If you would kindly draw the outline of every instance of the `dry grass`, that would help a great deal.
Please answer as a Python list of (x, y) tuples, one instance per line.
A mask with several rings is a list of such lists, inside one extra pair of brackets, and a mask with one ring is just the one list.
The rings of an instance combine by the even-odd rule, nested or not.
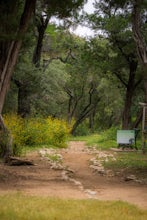
[(106, 220), (139, 220), (147, 220), (147, 211), (141, 210), (134, 206), (127, 203), (121, 202), (102, 202), (95, 200), (66, 200), (47, 198), (35, 197), (29, 196), (25, 196), (21, 194), (16, 194), (10, 195), (0, 196), (0, 219), (5, 220), (97, 220), (101, 219)]

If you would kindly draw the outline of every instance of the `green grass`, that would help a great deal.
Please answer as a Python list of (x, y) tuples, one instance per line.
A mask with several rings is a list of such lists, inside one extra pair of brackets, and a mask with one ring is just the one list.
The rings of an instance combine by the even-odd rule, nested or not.
[[(101, 132), (97, 134), (93, 134), (85, 136), (80, 136), (70, 137), (70, 140), (77, 141), (85, 141), (88, 146), (94, 146), (98, 149), (105, 150), (109, 150), (111, 148), (117, 148), (117, 128), (111, 127), (113, 128), (107, 129), (109, 130), (101, 131)], [(141, 147), (141, 141), (139, 136), (137, 139), (137, 146), (139, 150)]]
[(98, 134), (94, 134), (85, 136), (81, 136), (71, 137), (70, 140), (75, 141), (85, 141), (87, 146), (95, 146), (97, 149), (108, 150), (108, 149), (117, 147), (116, 138), (114, 141), (114, 137), (112, 138), (108, 137), (102, 133)]
[(127, 203), (118, 201), (116, 202), (106, 202), (102, 201), (102, 202), (95, 200), (66, 200), (46, 198), (34, 197), (30, 196), (26, 196), (19, 194), (14, 194), (10, 195), (0, 196), (0, 219), (5, 220), (102, 220), (100, 219), (107, 220), (147, 220), (147, 211), (139, 209), (135, 206)]
[[(124, 152), (118, 152), (116, 158), (117, 159), (116, 161), (112, 161), (111, 158), (108, 162), (104, 162), (103, 164), (105, 167), (106, 168), (111, 169), (115, 171), (119, 171), (121, 169), (125, 169), (123, 170), (129, 172), (136, 174), (141, 177), (147, 179), (147, 171), (146, 173), (147, 167), (147, 156), (142, 154), (142, 151), (128, 152)], [(91, 147), (94, 146), (99, 150), (110, 150), (110, 148), (117, 148), (116, 137), (116, 129), (113, 129), (112, 127), (112, 129), (96, 134), (86, 136), (76, 137), (72, 137), (71, 141), (72, 140), (79, 141), (85, 141), (87, 145), (87, 146)], [(137, 140), (137, 147), (140, 148), (141, 144), (140, 140)], [(114, 152), (112, 151), (111, 151), (112, 153)]]
[(145, 176), (145, 173), (147, 178), (147, 172), (146, 174), (147, 166), (147, 155), (142, 154), (142, 152), (138, 151), (140, 152), (121, 152), (117, 153), (116, 157), (116, 161), (113, 161), (109, 160), (109, 161), (104, 163), (105, 167), (113, 169), (118, 169), (116, 170), (123, 169), (124, 169), (132, 171), (132, 172), (135, 171), (141, 174), (143, 171)]
[(48, 154), (45, 156), (48, 157), (50, 161), (58, 163), (62, 163), (62, 158), (57, 154), (50, 155)]

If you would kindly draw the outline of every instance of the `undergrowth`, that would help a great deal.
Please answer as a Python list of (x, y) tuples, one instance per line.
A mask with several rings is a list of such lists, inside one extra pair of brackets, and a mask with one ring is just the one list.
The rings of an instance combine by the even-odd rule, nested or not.
[[(75, 136), (70, 137), (70, 140), (79, 141), (85, 141), (86, 145), (91, 146), (93, 146), (97, 148), (98, 149), (105, 150), (109, 150), (111, 148), (116, 148), (118, 147), (117, 142), (117, 132), (118, 128), (114, 127), (111, 128), (107, 130), (103, 131), (102, 131), (98, 133), (93, 134), (84, 136)], [(137, 139), (137, 145), (138, 149), (141, 149), (141, 139), (139, 136)]]
[(67, 125), (67, 124), (64, 120), (60, 120), (55, 118), (47, 117), (49, 118), (32, 118), (24, 119), (18, 116), (13, 114), (14, 115), (4, 115), (4, 120), (7, 127), (10, 131), (12, 135), (13, 139), (13, 151), (15, 155), (20, 155), (22, 150), (24, 146), (31, 146), (29, 147), (46, 145), (47, 146), (58, 147), (62, 148), (67, 146), (67, 139), (69, 135), (70, 129)]

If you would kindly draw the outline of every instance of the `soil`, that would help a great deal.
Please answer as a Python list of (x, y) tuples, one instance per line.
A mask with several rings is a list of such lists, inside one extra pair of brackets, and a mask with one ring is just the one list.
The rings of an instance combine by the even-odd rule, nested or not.
[(67, 149), (60, 149), (56, 151), (63, 157), (62, 165), (61, 169), (60, 167), (52, 168), (50, 161), (46, 158), (41, 155), (38, 151), (27, 154), (27, 159), (32, 160), (35, 165), (33, 166), (29, 165), (25, 166), (12, 166), (4, 165), (1, 161), (0, 166), (0, 194), (22, 192), (29, 195), (35, 195), (39, 196), (64, 198), (80, 199), (84, 199), (113, 200), (117, 200), (126, 201), (130, 203), (134, 204), (142, 208), (147, 209), (147, 184), (132, 180), (125, 181), (124, 177), (121, 172), (117, 175), (112, 175), (111, 171), (108, 171), (106, 176), (103, 172), (95, 172), (90, 166), (90, 159), (95, 156), (95, 152), (88, 151), (85, 143), (81, 141), (77, 142), (71, 141)]

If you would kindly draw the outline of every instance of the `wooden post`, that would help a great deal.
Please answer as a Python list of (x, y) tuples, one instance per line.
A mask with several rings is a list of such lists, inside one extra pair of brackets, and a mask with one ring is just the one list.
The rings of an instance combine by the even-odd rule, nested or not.
[(143, 110), (142, 123), (142, 151), (145, 155), (146, 152), (146, 148), (147, 136), (147, 103), (138, 103), (142, 106)]

